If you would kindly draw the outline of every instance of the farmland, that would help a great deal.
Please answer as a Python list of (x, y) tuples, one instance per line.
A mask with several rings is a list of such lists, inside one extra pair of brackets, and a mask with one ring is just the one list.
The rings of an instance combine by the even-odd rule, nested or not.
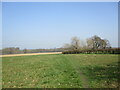
[(7, 57), (3, 57), (2, 60), (2, 85), (3, 88), (116, 88), (118, 85), (117, 81), (118, 73), (118, 55), (116, 54), (55, 54), (51, 55), (39, 55), (23, 56)]

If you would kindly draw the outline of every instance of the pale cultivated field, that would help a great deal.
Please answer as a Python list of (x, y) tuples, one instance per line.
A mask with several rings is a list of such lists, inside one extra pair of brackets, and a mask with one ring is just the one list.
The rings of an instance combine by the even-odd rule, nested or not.
[(4, 55), (0, 55), (0, 57), (7, 57), (20, 56), (25, 56), (32, 55), (36, 55), (49, 54), (61, 54), (63, 52), (49, 52), (47, 53), (32, 53), (20, 54), (14, 54)]

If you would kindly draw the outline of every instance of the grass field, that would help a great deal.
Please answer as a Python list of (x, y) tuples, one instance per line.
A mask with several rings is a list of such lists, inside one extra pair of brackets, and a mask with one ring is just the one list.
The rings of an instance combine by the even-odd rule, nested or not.
[(117, 80), (118, 72), (118, 66), (117, 68), (118, 60), (118, 55), (108, 54), (64, 54), (66, 55), (60, 54), (56, 54), (54, 55), (46, 55), (26, 56), (7, 57), (3, 57), (2, 60), (2, 65), (3, 63), (2, 72), (3, 73), (2, 76), (3, 80), (2, 85), (3, 88), (88, 88), (114, 88), (118, 86)]

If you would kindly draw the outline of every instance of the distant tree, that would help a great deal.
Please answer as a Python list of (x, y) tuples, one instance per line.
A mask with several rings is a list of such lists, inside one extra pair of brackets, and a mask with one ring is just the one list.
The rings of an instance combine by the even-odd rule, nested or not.
[(78, 37), (73, 37), (71, 40), (71, 46), (73, 50), (77, 50), (80, 49), (80, 41)]
[(92, 38), (87, 39), (87, 44), (88, 48), (93, 49), (103, 49), (111, 47), (110, 46), (110, 45), (109, 41), (105, 39), (101, 39), (101, 38), (95, 35), (96, 36), (90, 37)]
[(26, 53), (29, 51), (26, 49), (24, 49), (23, 52)]
[(10, 48), (6, 48), (2, 49), (2, 54), (14, 54), (21, 53), (21, 50), (17, 47), (18, 48), (12, 47), (8, 47)]
[(66, 48), (70, 47), (70, 44), (66, 44), (68, 43), (64, 44), (64, 46), (62, 47)]
[(106, 48), (111, 48), (110, 42), (106, 39), (104, 39), (103, 47)]
[(69, 44), (65, 44), (63, 47), (68, 50), (79, 50), (80, 48), (80, 41), (78, 37), (74, 37), (72, 38), (71, 39), (71, 43)]

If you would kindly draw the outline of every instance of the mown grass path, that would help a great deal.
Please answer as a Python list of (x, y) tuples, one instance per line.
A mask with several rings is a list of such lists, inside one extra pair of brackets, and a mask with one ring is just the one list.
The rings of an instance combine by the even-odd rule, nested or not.
[(3, 65), (2, 69), (3, 75), (2, 74), (3, 81), (2, 86), (3, 84), (3, 88), (88, 88), (86, 87), (93, 88), (101, 88), (112, 87), (116, 87), (118, 86), (117, 82), (117, 78), (119, 74), (117, 70), (118, 56), (119, 55), (105, 54), (71, 54), (65, 55), (61, 54), (57, 54), (55, 55), (45, 55), (27, 56), (7, 57), (3, 57), (2, 60), (3, 61), (2, 64)]
[[(68, 59), (69, 62), (71, 62), (71, 64), (73, 67), (73, 69), (74, 67), (76, 71), (79, 75), (79, 79), (80, 78), (82, 84), (82, 88), (89, 88), (89, 83), (87, 82), (89, 82), (87, 78), (83, 73), (80, 67), (79, 60), (80, 58), (78, 58), (78, 55), (72, 55), (68, 57), (64, 56), (67, 60)], [(75, 62), (71, 61), (74, 60), (75, 60)], [(78, 60), (76, 60), (77, 58)], [(76, 57), (73, 57), (74, 56)], [(72, 60), (70, 60), (70, 59), (71, 59)]]
[(89, 88), (89, 83), (87, 82), (89, 82), (87, 78), (83, 73), (81, 70), (79, 70), (80, 76), (82, 83), (82, 87), (85, 88)]

